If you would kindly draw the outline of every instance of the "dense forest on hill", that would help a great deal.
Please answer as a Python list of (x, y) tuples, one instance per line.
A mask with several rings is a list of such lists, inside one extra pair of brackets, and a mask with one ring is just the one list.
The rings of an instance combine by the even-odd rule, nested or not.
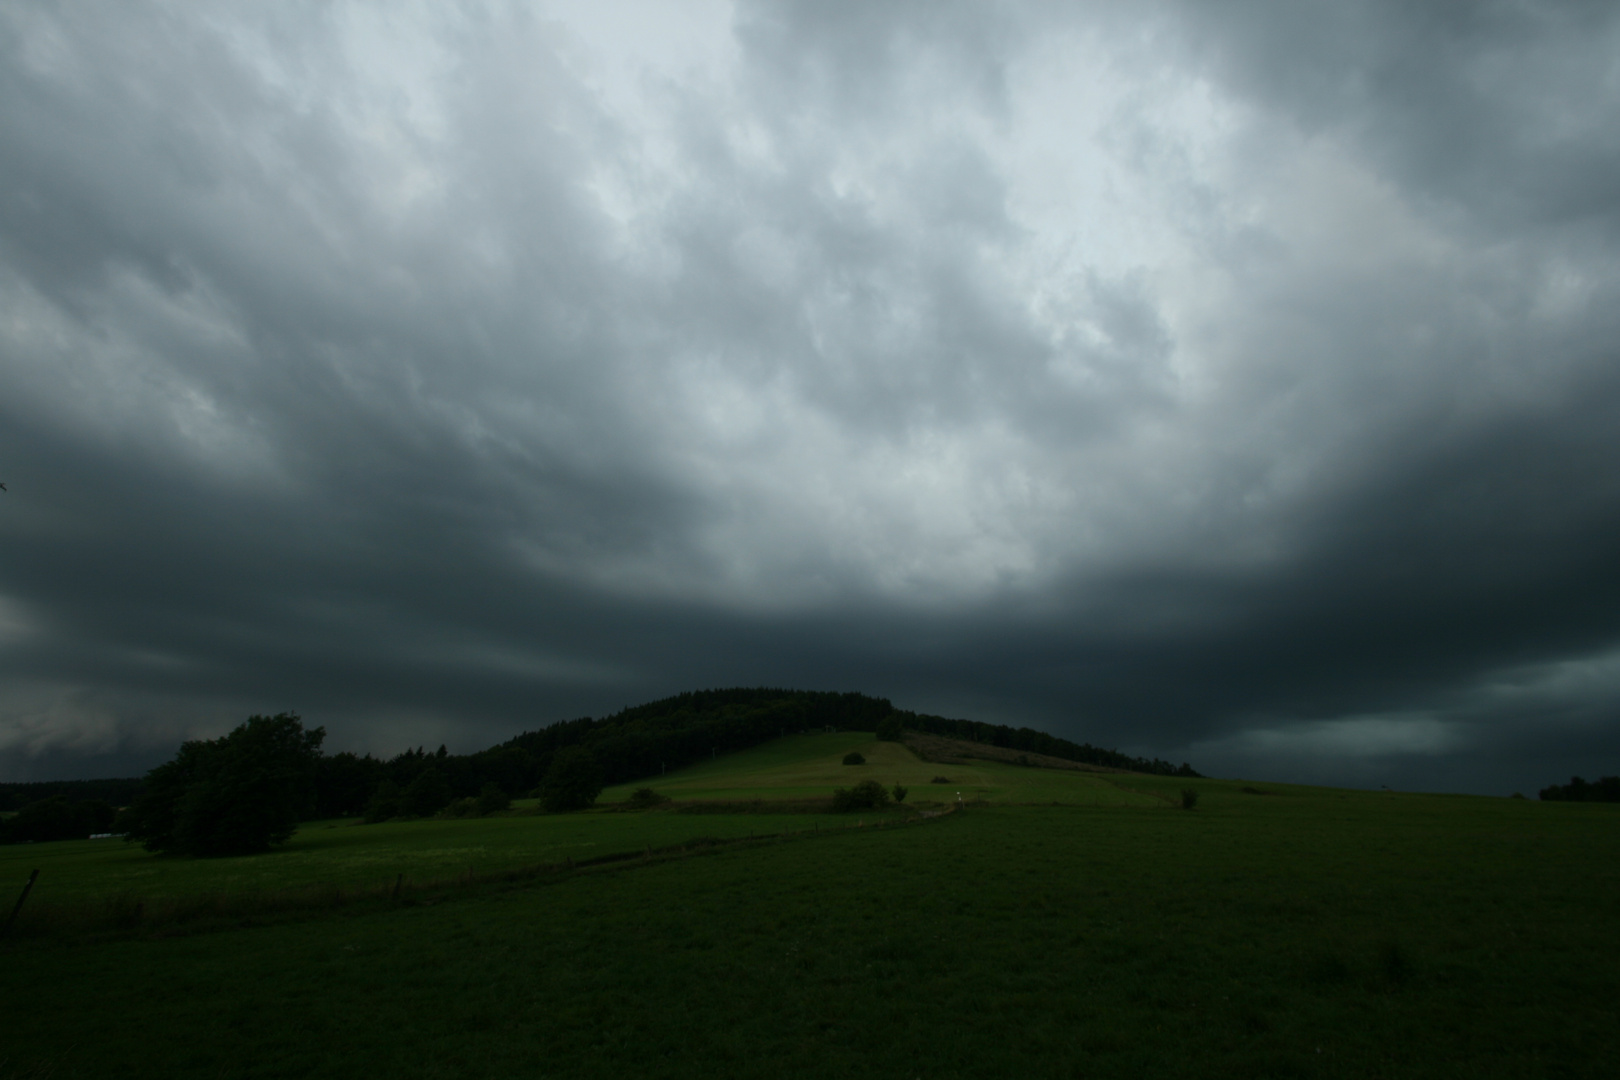
[[(605, 718), (582, 717), (528, 731), (483, 751), (462, 756), (418, 747), (387, 759), (345, 752), (317, 757), (309, 818), (363, 815), (370, 820), (433, 814), (496, 789), (508, 796), (523, 796), (541, 785), (561, 751), (588, 751), (606, 785), (650, 778), (712, 757), (753, 747), (786, 734), (810, 731), (880, 731), (895, 739), (903, 728), (1080, 762), (1150, 773), (1197, 776), (1189, 765), (1135, 757), (1059, 738), (1036, 730), (932, 716), (894, 708), (888, 700), (862, 694), (763, 688), (698, 690), (626, 709)], [(28, 810), (0, 826), (0, 842), (50, 839), (94, 808), (98, 824), (107, 815), (103, 807), (128, 806), (140, 791), (141, 779), (0, 785), (0, 807)]]

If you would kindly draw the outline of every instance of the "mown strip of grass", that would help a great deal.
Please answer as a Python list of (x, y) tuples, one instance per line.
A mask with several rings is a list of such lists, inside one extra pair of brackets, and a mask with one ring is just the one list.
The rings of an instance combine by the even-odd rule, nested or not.
[(1252, 796), (1236, 788), (1201, 799), (1198, 810), (998, 807), (955, 815), (920, 828), (845, 831), (515, 888), (478, 887), (438, 905), (177, 938), (70, 944), (16, 941), (0, 970), (10, 1075), (354, 1076), (933, 1077), (1139, 1075), (1376, 1077), (1608, 1075), (1620, 1012), (1620, 818), (1610, 807), (1323, 792)]

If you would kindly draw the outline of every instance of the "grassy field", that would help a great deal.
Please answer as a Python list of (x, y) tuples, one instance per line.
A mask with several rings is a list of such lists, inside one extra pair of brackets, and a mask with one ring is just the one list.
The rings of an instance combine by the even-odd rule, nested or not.
[[(1172, 1075), (1254, 1077), (1607, 1077), (1612, 1071), (1620, 1008), (1620, 807), (1327, 790), (1200, 780), (1195, 811), (1172, 808), (1182, 779), (1119, 778), (1145, 795), (1139, 805), (975, 806), (906, 828), (831, 830), (667, 860), (606, 866), (510, 885), (470, 885), (390, 908), (325, 914), (176, 936), (153, 932), (9, 941), (0, 971), (0, 1076), (344, 1076), (387, 1074), (428, 1077), (1039, 1077)], [(676, 778), (707, 797), (754, 790), (760, 773), (795, 763), (737, 756), (732, 788), (718, 765)], [(521, 824), (625, 820), (765, 823), (777, 815), (600, 814), (508, 820)], [(456, 823), (419, 822), (421, 834)]]
[[(618, 786), (602, 793), (604, 804), (624, 800), (635, 788), (649, 785), (677, 799), (712, 799), (716, 800), (825, 798), (836, 787), (848, 787), (871, 778), (889, 787), (897, 783), (909, 788), (908, 802), (927, 804), (954, 802), (959, 793), (964, 800), (1103, 806), (1156, 805), (1163, 800), (1131, 789), (1137, 777), (1053, 771), (991, 762), (944, 766), (921, 761), (903, 745), (853, 733), (793, 735), (759, 747), (651, 780)], [(863, 754), (866, 765), (844, 766), (841, 759), (852, 750)], [(935, 776), (947, 777), (949, 784), (932, 784)]]
[(74, 841), (0, 847), (0, 883), (20, 885), (32, 868), (42, 872), (30, 906), (124, 894), (156, 899), (210, 892), (236, 893), (326, 885), (351, 889), (391, 883), (401, 874), (418, 883), (511, 871), (533, 866), (676, 845), (702, 837), (724, 839), (785, 830), (835, 827), (844, 823), (821, 815), (700, 815), (587, 812), (578, 814), (500, 817), (359, 824), (351, 820), (307, 823), (285, 847), (263, 855), (213, 859), (159, 856), (118, 840)]
[[(878, 817), (871, 813), (851, 819), (814, 814), (617, 813), (614, 807), (647, 783), (678, 801), (825, 800), (835, 788), (870, 778), (911, 788), (908, 804), (927, 806), (953, 804), (957, 798), (1099, 806), (1165, 805), (1148, 778), (1127, 777), (1135, 791), (1082, 773), (1062, 773), (986, 762), (968, 766), (937, 766), (920, 761), (904, 747), (858, 734), (794, 736), (656, 779), (605, 790), (596, 810), (579, 814), (360, 824), (353, 820), (305, 823), (287, 846), (264, 856), (203, 860), (157, 856), (117, 839), (0, 846), (0, 884), (22, 882), (32, 868), (41, 870), (40, 882), (29, 903), (32, 907), (118, 895), (164, 899), (204, 893), (240, 893), (321, 885), (352, 889), (391, 883), (400, 873), (417, 882), (502, 873), (526, 867), (676, 845), (698, 838), (727, 839), (796, 830), (837, 828)], [(857, 767), (840, 764), (849, 750), (861, 751), (870, 763)], [(929, 783), (940, 774), (952, 780), (948, 786)], [(534, 808), (530, 799), (517, 804), (519, 811)]]

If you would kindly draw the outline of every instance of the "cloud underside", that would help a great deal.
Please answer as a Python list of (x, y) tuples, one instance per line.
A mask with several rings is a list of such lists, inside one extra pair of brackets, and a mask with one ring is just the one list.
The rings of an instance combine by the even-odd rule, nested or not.
[(920, 709), (1035, 726), (1137, 751), (1340, 782), (1525, 786), (1521, 771), (1620, 768), (1620, 377), (1616, 215), (1620, 176), (1620, 21), (1602, 6), (1175, 5), (1075, 15), (1045, 6), (767, 4), (592, 22), (577, 13), (468, 8), (393, 13), (140, 5), (0, 5), (0, 563), (0, 763), (146, 758), (258, 711), (300, 708), (344, 745), (385, 751), (426, 740), (472, 749), (516, 729), (702, 685), (767, 684), (862, 689)]

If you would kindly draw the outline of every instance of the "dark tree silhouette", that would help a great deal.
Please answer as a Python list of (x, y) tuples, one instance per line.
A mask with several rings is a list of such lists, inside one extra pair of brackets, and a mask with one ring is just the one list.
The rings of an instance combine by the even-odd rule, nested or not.
[(1620, 776), (1604, 777), (1595, 782), (1590, 783), (1578, 776), (1574, 776), (1568, 785), (1553, 785), (1539, 791), (1539, 798), (1544, 801), (1575, 801), (1620, 802)]
[(284, 713), (273, 717), (254, 716), (221, 739), (185, 742), (173, 760), (150, 771), (144, 792), (129, 810), (126, 830), (129, 840), (140, 840), (148, 850), (207, 856), (252, 854), (286, 841), (315, 804), (315, 773), (325, 729), (305, 730), (298, 716)]
[(97, 801), (73, 801), (63, 795), (56, 795), (26, 805), (13, 817), (0, 821), (0, 843), (41, 842), (85, 838), (94, 833), (105, 832), (112, 827), (115, 811), (108, 803)]
[(484, 784), (475, 802), (475, 811), (480, 816), (508, 810), (512, 801), (503, 788), (492, 780)]
[(402, 791), (397, 783), (390, 779), (386, 779), (381, 782), (373, 793), (364, 810), (364, 820), (368, 823), (377, 823), (401, 816), (406, 812)]
[(557, 752), (543, 782), (541, 800), (547, 812), (564, 812), (584, 809), (595, 802), (604, 786), (602, 768), (590, 752), (580, 747), (568, 747)]
[(436, 767), (428, 766), (406, 788), (403, 795), (404, 808), (409, 814), (417, 816), (429, 816), (441, 810), (451, 802), (453, 795), (449, 784)]

